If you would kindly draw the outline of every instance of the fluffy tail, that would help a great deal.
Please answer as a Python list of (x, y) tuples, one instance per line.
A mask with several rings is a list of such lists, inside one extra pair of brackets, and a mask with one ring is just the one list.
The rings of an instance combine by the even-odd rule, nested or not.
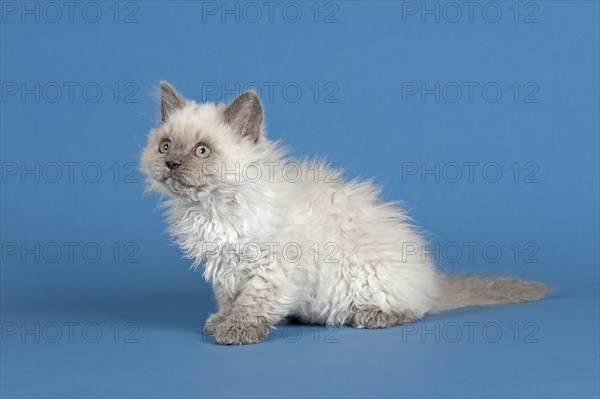
[(496, 276), (446, 275), (443, 278), (443, 292), (438, 305), (432, 313), (435, 313), (446, 310), (470, 306), (476, 306), (513, 303), (534, 301), (542, 299), (550, 292), (550, 288), (545, 284), (540, 282), (528, 280), (522, 280), (505, 276)]

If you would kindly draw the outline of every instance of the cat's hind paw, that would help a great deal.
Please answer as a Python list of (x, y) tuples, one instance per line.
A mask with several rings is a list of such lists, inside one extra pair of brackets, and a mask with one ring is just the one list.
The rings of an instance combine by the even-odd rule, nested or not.
[(418, 319), (412, 312), (408, 311), (396, 312), (392, 314), (386, 313), (374, 306), (370, 306), (356, 310), (351, 319), (349, 324), (357, 328), (369, 328), (369, 329), (390, 327), (412, 323)]

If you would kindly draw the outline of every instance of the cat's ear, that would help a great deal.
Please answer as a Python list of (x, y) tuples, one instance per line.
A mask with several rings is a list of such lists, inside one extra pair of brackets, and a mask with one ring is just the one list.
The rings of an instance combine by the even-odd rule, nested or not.
[(160, 81), (160, 101), (161, 123), (164, 123), (168, 117), (174, 110), (182, 108), (186, 102), (179, 92), (166, 81)]
[(239, 96), (230, 104), (225, 109), (224, 114), (226, 123), (233, 127), (236, 132), (243, 137), (248, 137), (256, 143), (260, 137), (263, 120), (263, 109), (260, 99), (254, 91), (246, 91)]

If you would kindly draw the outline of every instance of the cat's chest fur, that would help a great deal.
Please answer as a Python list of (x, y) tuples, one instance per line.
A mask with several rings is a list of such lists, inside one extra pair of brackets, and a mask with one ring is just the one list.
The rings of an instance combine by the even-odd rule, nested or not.
[(204, 266), (204, 277), (214, 284), (218, 284), (233, 296), (238, 291), (240, 286), (249, 276), (251, 272), (243, 257), (252, 246), (263, 241), (265, 234), (269, 229), (255, 212), (251, 212), (249, 204), (245, 202), (241, 204), (234, 198), (225, 199), (215, 196), (201, 202), (186, 203), (182, 202), (170, 202), (168, 211), (169, 230), (175, 241), (185, 253), (186, 257), (194, 260), (192, 267)]
[(177, 203), (170, 208), (169, 217), (170, 230), (176, 238), (176, 242), (188, 253), (190, 250), (194, 252), (189, 254), (195, 256), (202, 255), (202, 251), (198, 252), (197, 244), (206, 244), (203, 248), (210, 244), (214, 244), (230, 242), (237, 242), (245, 229), (244, 220), (238, 215), (234, 206), (227, 206), (227, 204), (207, 203), (197, 203)]

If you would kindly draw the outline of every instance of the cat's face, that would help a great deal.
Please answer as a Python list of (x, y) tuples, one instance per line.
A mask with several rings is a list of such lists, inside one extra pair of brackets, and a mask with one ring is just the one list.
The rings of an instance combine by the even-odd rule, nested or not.
[(262, 105), (254, 92), (244, 92), (228, 106), (207, 103), (201, 104), (185, 99), (164, 81), (161, 85), (161, 123), (150, 132), (147, 145), (142, 154), (140, 165), (140, 170), (148, 176), (149, 189), (158, 191), (164, 194), (194, 200), (200, 200), (213, 191), (228, 184), (226, 171), (235, 170), (245, 163), (254, 162), (261, 137), (263, 116)]

